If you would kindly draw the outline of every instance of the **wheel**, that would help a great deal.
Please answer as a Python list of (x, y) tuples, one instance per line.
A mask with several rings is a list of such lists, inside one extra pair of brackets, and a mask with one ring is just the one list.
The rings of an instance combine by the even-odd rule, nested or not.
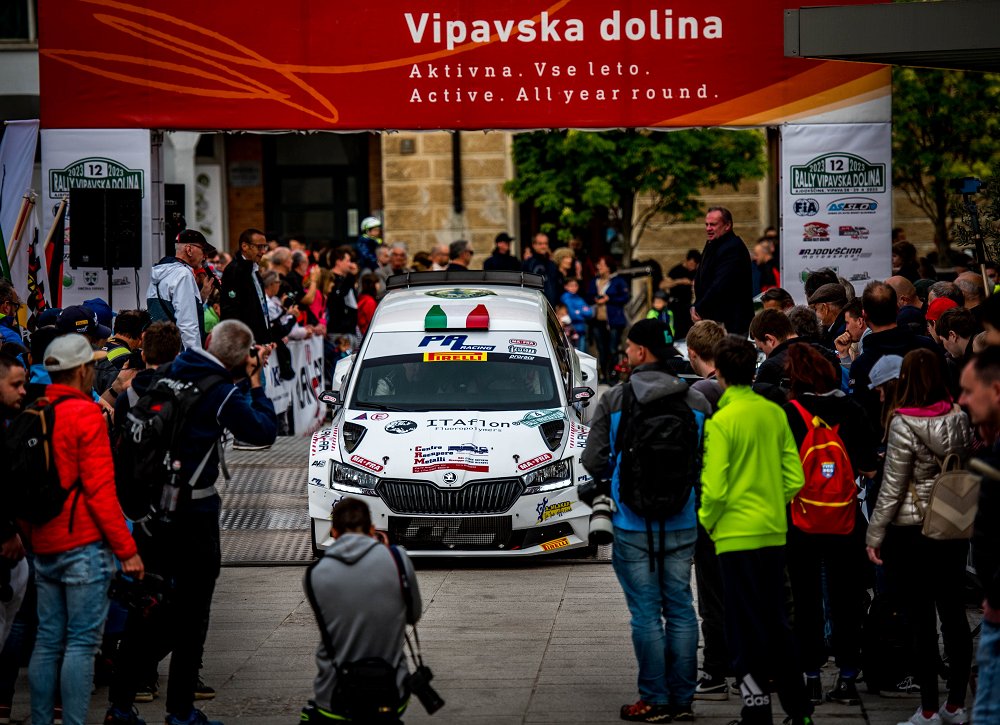
[(310, 523), (311, 545), (313, 556), (315, 558), (319, 558), (323, 556), (325, 549), (319, 546), (318, 547), (315, 524), (315, 521), (311, 520)]

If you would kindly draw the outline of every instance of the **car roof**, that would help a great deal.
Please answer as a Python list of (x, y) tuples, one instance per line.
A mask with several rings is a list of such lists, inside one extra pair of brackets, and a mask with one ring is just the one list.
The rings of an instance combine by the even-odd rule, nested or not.
[[(485, 306), (490, 319), (489, 330), (517, 330), (544, 331), (547, 323), (548, 303), (541, 291), (513, 286), (482, 284), (465, 284), (460, 287), (453, 284), (390, 290), (379, 303), (370, 328), (372, 332), (423, 331), (425, 318), (433, 306), (438, 305), (450, 320), (461, 320), (480, 304)], [(457, 289), (493, 292), (479, 296), (465, 296), (453, 299), (436, 295), (449, 291), (454, 293)]]

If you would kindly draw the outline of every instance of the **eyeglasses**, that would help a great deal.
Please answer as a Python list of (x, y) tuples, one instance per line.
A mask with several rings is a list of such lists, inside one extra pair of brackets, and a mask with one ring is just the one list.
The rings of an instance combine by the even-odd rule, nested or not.
[(266, 251), (269, 249), (269, 245), (265, 243), (263, 244), (250, 244), (246, 245), (261, 251)]

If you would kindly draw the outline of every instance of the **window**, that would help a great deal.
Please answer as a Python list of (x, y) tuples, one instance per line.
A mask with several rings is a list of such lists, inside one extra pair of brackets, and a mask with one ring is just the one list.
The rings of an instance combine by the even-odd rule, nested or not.
[(4, 0), (0, 5), (0, 43), (37, 43), (37, 0)]

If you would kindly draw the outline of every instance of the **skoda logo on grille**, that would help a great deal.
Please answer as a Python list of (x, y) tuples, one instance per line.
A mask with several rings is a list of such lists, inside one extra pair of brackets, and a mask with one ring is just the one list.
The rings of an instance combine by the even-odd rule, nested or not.
[(455, 483), (457, 479), (457, 475), (453, 472), (446, 472), (443, 477), (443, 481), (447, 484), (451, 484)]
[(386, 432), (393, 434), (402, 434), (410, 432), (417, 428), (417, 423), (410, 420), (398, 420), (390, 423), (385, 426)]

